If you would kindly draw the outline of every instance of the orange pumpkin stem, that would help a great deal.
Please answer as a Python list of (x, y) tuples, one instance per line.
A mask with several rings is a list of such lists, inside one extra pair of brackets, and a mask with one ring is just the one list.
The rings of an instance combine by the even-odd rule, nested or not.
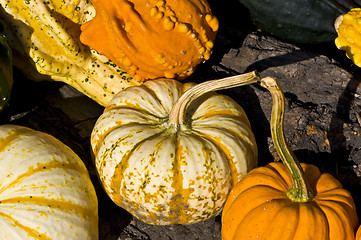
[(272, 96), (273, 102), (271, 120), (271, 133), (272, 137), (276, 150), (280, 157), (282, 161), (288, 170), (291, 176), (292, 182), (292, 186), (287, 192), (288, 198), (294, 202), (308, 202), (312, 200), (313, 194), (307, 183), (301, 166), (295, 155), (290, 150), (286, 142), (284, 134), (283, 125), (284, 119), (285, 103), (284, 94), (282, 90), (275, 79), (269, 77), (261, 79), (261, 86), (262, 86), (268, 89)]
[(220, 90), (247, 85), (261, 81), (257, 71), (253, 71), (251, 72), (221, 79), (207, 81), (202, 83), (198, 84), (184, 92), (174, 105), (169, 115), (169, 122), (172, 124), (177, 126), (184, 123), (186, 119), (186, 114), (188, 106), (194, 101), (203, 95), (209, 92), (214, 91)]

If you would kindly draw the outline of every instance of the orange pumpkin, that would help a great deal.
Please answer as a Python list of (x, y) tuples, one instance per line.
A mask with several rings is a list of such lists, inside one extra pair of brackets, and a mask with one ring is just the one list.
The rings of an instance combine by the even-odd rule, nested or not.
[(82, 26), (82, 32), (80, 38), (81, 42), (89, 46), (109, 58), (120, 67), (139, 80), (159, 78), (161, 77), (182, 79), (192, 74), (197, 65), (210, 57), (219, 24), (217, 19), (211, 12), (210, 6), (206, 0), (189, 0), (185, 1), (173, 0), (151, 0), (147, 1), (141, 0), (91, 0), (97, 12), (95, 18)]
[(248, 173), (231, 191), (224, 207), (222, 215), (222, 240), (229, 240), (258, 239), (291, 240), (305, 239), (326, 240), (348, 240), (354, 239), (356, 230), (358, 226), (358, 219), (354, 202), (349, 192), (342, 188), (341, 183), (328, 173), (321, 174), (316, 166), (309, 164), (300, 164), (288, 148), (284, 138), (283, 131), (284, 98), (283, 93), (275, 81), (270, 78), (262, 79), (262, 84), (268, 88), (272, 94), (274, 101), (271, 122), (271, 132), (275, 147), (283, 163), (273, 162), (264, 167), (257, 168)]
[(361, 240), (361, 227), (360, 225), (356, 233), (356, 240)]

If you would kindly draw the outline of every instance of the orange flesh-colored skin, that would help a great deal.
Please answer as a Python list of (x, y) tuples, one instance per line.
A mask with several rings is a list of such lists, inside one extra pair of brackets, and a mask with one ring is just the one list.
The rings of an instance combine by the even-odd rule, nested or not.
[(152, 0), (146, 1), (142, 0), (91, 0), (97, 12), (95, 18), (82, 26), (82, 32), (80, 38), (81, 42), (89, 46), (109, 58), (116, 64), (139, 80), (152, 79), (161, 77), (183, 79), (192, 74), (198, 64), (210, 58), (219, 24), (217, 18), (211, 14), (211, 10), (206, 0), (189, 0), (185, 1), (171, 0)]
[(359, 226), (357, 231), (356, 234), (356, 239), (354, 240), (361, 240), (361, 226)]
[(321, 240), (354, 239), (356, 229), (358, 225), (358, 220), (354, 203), (351, 196), (334, 177), (329, 174), (321, 174), (317, 168), (313, 165), (301, 164), (305, 171), (306, 178), (315, 195), (311, 202), (303, 203), (292, 202), (286, 195), (286, 191), (290, 188), (292, 184), (289, 174), (283, 164), (274, 162), (266, 166), (255, 169), (243, 178), (240, 183), (233, 188), (224, 207), (222, 215), (222, 240), (229, 240), (252, 239), (283, 240), (314, 239)]

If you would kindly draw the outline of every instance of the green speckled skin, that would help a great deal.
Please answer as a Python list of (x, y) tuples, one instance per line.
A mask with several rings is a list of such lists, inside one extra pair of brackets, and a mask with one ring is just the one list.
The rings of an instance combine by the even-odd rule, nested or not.
[(52, 80), (65, 82), (99, 103), (101, 105), (105, 106), (117, 92), (129, 86), (141, 84), (133, 79), (133, 77), (121, 69), (104, 56), (84, 45), (80, 41), (80, 25), (92, 19), (95, 15), (95, 11), (91, 3), (86, 0), (69, 0), (65, 1), (55, 0), (44, 1), (32, 0), (11, 0), (13, 1), (0, 0), (0, 22), (4, 28), (3, 33), (7, 36), (9, 45), (12, 49), (14, 58), (13, 64), (22, 71), (29, 78), (37, 81), (44, 80)]
[(146, 223), (159, 225), (176, 224), (189, 224), (204, 221), (219, 214), (231, 188), (237, 182), (250, 170), (257, 165), (257, 146), (246, 113), (237, 103), (227, 96), (213, 93), (196, 100), (186, 112), (186, 120), (180, 124), (172, 124), (169, 117), (175, 103), (185, 91), (191, 87), (190, 83), (182, 84), (176, 80), (166, 79), (158, 79), (144, 82), (141, 86), (130, 87), (118, 93), (112, 100), (98, 120), (92, 132), (91, 143), (95, 159), (95, 163), (100, 180), (106, 192), (115, 203)]

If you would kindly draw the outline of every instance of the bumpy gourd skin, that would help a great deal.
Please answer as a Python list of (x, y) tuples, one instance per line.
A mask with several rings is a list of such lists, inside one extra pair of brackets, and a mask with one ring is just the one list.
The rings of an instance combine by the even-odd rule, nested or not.
[(140, 0), (91, 0), (97, 12), (95, 18), (82, 26), (81, 41), (107, 57), (137, 79), (152, 79), (161, 77), (182, 79), (192, 74), (196, 66), (210, 57), (219, 24), (217, 18), (211, 14), (211, 10), (206, 0), (189, 0), (185, 1), (173, 0), (152, 0), (148, 1)]
[(36, 0), (0, 0), (0, 23), (2, 27), (2, 32), (7, 38), (13, 54), (13, 64), (28, 78), (36, 81), (49, 80), (62, 81), (72, 86), (101, 105), (106, 106), (116, 93), (127, 87), (141, 84), (141, 82), (135, 81), (133, 77), (118, 67), (106, 57), (100, 54), (81, 43), (79, 38), (80, 34), (80, 25), (92, 19), (95, 15), (95, 10), (92, 4), (87, 0), (48, 0), (44, 1)]
[(346, 56), (354, 62), (357, 66), (361, 67), (361, 8), (355, 8), (351, 10), (346, 14), (341, 16), (336, 20), (335, 25), (336, 31), (337, 29), (338, 36), (335, 40), (335, 43), (338, 49), (346, 51)]

